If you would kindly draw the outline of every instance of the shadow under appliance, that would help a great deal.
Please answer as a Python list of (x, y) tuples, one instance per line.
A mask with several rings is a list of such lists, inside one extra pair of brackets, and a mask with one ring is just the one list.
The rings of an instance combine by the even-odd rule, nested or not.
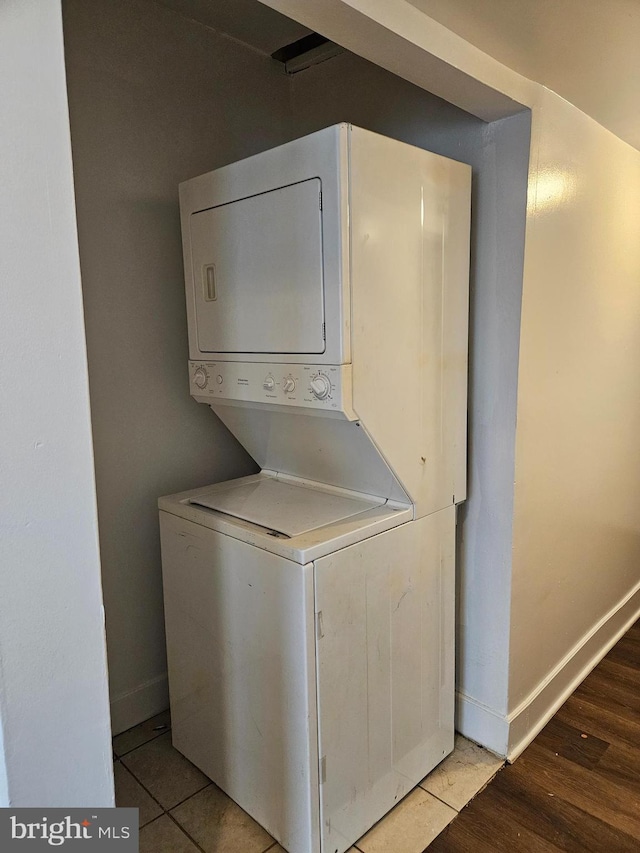
[(180, 186), (190, 350), (190, 387), (193, 398), (210, 406), (262, 468), (258, 474), (159, 500), (173, 744), (292, 853), (342, 853), (453, 749), (455, 505), (465, 498), (470, 167), (344, 123), (190, 180)]

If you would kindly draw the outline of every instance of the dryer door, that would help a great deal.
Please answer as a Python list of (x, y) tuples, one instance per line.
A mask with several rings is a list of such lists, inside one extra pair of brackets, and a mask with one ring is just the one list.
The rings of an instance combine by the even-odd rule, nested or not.
[(193, 267), (193, 294), (199, 347), (201, 351), (214, 353), (319, 354), (325, 351), (321, 182), (317, 177), (192, 214), (190, 223)]

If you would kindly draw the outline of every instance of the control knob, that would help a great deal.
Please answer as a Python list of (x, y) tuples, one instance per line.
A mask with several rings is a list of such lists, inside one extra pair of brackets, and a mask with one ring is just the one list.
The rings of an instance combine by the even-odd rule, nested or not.
[(201, 389), (205, 389), (208, 383), (209, 377), (207, 371), (202, 367), (198, 367), (195, 371), (193, 375), (193, 381), (196, 386)]
[(331, 384), (329, 378), (324, 374), (320, 373), (311, 378), (310, 388), (311, 392), (317, 399), (322, 400), (326, 398), (329, 394), (331, 389)]
[(285, 376), (283, 384), (283, 389), (285, 393), (290, 393), (294, 391), (296, 386), (295, 379), (290, 375), (286, 377)]
[(275, 388), (275, 378), (270, 374), (265, 377), (263, 384), (263, 388), (268, 391), (273, 391)]

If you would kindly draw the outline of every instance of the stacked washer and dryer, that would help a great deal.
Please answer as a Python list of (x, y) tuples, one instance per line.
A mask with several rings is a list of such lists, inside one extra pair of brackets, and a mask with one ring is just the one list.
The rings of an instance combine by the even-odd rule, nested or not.
[(469, 242), (471, 170), (468, 166), (346, 124), (341, 124), (190, 180), (180, 186), (189, 335), (191, 395), (211, 407), (261, 468), (258, 474), (159, 499), (173, 741), (175, 746), (292, 853), (343, 853), (453, 749), (455, 506), (465, 499)]

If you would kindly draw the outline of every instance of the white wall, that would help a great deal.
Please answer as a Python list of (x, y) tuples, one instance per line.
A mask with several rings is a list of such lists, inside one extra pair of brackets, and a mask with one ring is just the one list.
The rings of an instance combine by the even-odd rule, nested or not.
[(509, 688), (509, 712), (513, 750), (550, 707), (558, 703), (640, 610), (640, 324), (640, 154), (555, 94), (544, 92), (534, 124), (533, 156), (525, 269), (519, 383)]
[(187, 337), (177, 188), (178, 182), (284, 141), (288, 82), (278, 63), (148, 0), (67, 0), (64, 4), (65, 40), (86, 326), (113, 721), (114, 731), (121, 731), (168, 706), (157, 505), (158, 496), (254, 472), (253, 463), (210, 410), (189, 398), (187, 371)]
[(0, 101), (4, 110), (0, 140), (0, 233), (3, 243), (0, 255), (0, 384), (2, 388), (0, 518), (0, 712), (3, 734), (4, 772), (0, 771), (0, 806), (112, 806), (113, 782), (87, 374), (76, 234), (60, 11), (57, 0), (6, 0), (0, 6)]
[(628, 142), (640, 148), (640, 51), (640, 5), (634, 0), (607, 0), (603, 2), (586, 2), (582, 0), (432, 0), (409, 0), (428, 15), (511, 68), (555, 91)]

